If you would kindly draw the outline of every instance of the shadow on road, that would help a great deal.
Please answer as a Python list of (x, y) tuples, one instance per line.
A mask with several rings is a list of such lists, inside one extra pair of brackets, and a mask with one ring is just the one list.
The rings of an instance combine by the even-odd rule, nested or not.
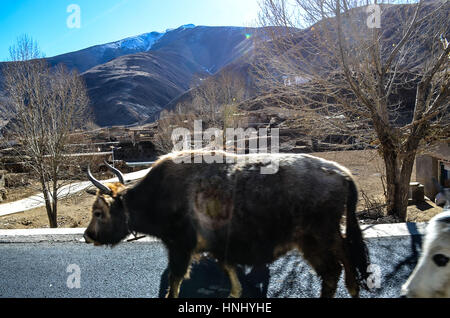
[[(299, 253), (294, 251), (287, 254), (268, 266), (253, 268), (250, 272), (242, 267), (238, 267), (238, 273), (243, 289), (243, 298), (315, 298), (320, 296), (321, 282), (319, 278), (312, 269), (303, 259)], [(371, 263), (378, 266), (379, 271), (371, 274), (380, 276), (373, 282), (380, 282), (371, 289), (361, 291), (360, 298), (395, 298), (399, 296), (402, 284), (406, 281), (416, 265), (421, 252), (422, 240), (414, 223), (409, 223), (408, 228), (411, 235), (407, 237), (394, 237), (367, 240)], [(180, 294), (180, 298), (227, 298), (230, 290), (230, 283), (228, 278), (213, 259), (204, 259), (191, 267), (191, 278), (183, 283)], [(168, 286), (168, 269), (161, 275), (159, 297), (165, 297)], [(346, 298), (350, 297), (344, 283), (344, 276), (342, 272), (336, 296)]]
[(417, 234), (418, 230), (415, 223), (407, 223), (407, 227), (410, 234), (411, 234), (410, 238), (411, 246), (410, 254), (398, 263), (396, 265), (391, 272), (386, 275), (386, 279), (389, 280), (393, 278), (402, 268), (406, 266), (413, 269), (416, 265), (420, 256), (421, 251), (422, 247), (422, 236)]
[[(204, 258), (191, 266), (190, 279), (185, 280), (181, 286), (179, 298), (227, 298), (230, 292), (230, 284), (228, 276), (221, 270), (216, 261), (208, 258)], [(238, 266), (237, 271), (243, 290), (242, 298), (267, 298), (267, 294), (270, 276), (270, 274), (268, 266), (254, 267), (248, 273), (244, 267)], [(167, 292), (168, 286), (168, 267), (162, 274), (160, 283), (159, 298), (164, 298)]]

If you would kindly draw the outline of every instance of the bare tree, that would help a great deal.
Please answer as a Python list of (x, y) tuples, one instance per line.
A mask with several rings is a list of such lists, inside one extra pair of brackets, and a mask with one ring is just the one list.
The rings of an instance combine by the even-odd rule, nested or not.
[(269, 97), (295, 106), (302, 112), (305, 124), (313, 135), (324, 136), (333, 134), (351, 136), (360, 144), (376, 146), (385, 162), (387, 213), (406, 220), (409, 184), (416, 155), (420, 147), (449, 135), (449, 79), (450, 47), (448, 43), (450, 2), (433, 1), (408, 4), (404, 1), (377, 1), (355, 0), (262, 0), (260, 20), (262, 26), (269, 26), (256, 44), (255, 71), (260, 88), (265, 90)]
[(194, 125), (194, 121), (196, 117), (192, 114), (188, 114), (173, 112), (169, 112), (165, 111), (160, 117), (158, 121), (157, 131), (154, 137), (153, 142), (158, 152), (162, 154), (166, 154), (173, 151), (174, 145), (174, 140), (172, 140), (172, 134), (175, 129), (180, 128), (185, 128), (189, 130), (189, 131), (193, 131)]
[(165, 153), (173, 150), (172, 131), (176, 128), (186, 128), (193, 132), (194, 120), (202, 120), (204, 130), (212, 127), (224, 130), (226, 128), (235, 126), (234, 116), (237, 111), (237, 105), (245, 99), (246, 95), (246, 88), (244, 79), (239, 75), (229, 70), (225, 70), (218, 74), (207, 78), (196, 77), (193, 81), (191, 87), (191, 99), (180, 102), (176, 105), (175, 110), (171, 112), (165, 111), (161, 113), (161, 118), (158, 122), (158, 131), (155, 138), (155, 143), (159, 151)]
[(4, 84), (11, 108), (12, 118), (9, 128), (12, 135), (22, 146), (20, 154), (29, 167), (37, 176), (40, 183), (47, 211), (50, 227), (57, 228), (57, 211), (59, 190), (63, 184), (62, 176), (66, 174), (67, 166), (75, 159), (67, 154), (66, 146), (73, 131), (81, 127), (85, 119), (88, 100), (84, 84), (76, 72), (67, 70), (63, 67), (50, 68), (42, 57), (35, 41), (27, 36), (22, 36), (10, 50), (11, 61), (6, 64), (3, 70)]
[(224, 122), (228, 121), (223, 117), (228, 113), (226, 109), (237, 105), (245, 99), (246, 95), (246, 87), (245, 82), (242, 76), (230, 70), (225, 70), (216, 75), (205, 79), (201, 78), (195, 78), (191, 86), (192, 96), (192, 102), (181, 103), (177, 108), (177, 113), (190, 113), (195, 114), (197, 118), (200, 118), (211, 127), (224, 128)]

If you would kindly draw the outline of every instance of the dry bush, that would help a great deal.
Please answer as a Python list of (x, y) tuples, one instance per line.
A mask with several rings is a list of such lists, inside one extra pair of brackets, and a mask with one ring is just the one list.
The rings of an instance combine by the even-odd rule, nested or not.
[(174, 147), (174, 141), (172, 140), (172, 136), (174, 129), (179, 128), (186, 128), (193, 132), (194, 128), (194, 121), (196, 117), (194, 114), (189, 114), (167, 113), (158, 122), (158, 129), (155, 135), (153, 142), (156, 148), (159, 153), (164, 154), (168, 153), (172, 151)]
[(361, 197), (364, 202), (364, 209), (360, 214), (360, 216), (371, 219), (377, 219), (385, 216), (385, 209), (386, 205), (383, 201), (378, 198), (373, 196), (369, 196), (365, 191), (361, 189), (360, 191)]
[[(162, 153), (167, 153), (173, 150), (174, 144), (172, 137), (173, 130), (177, 128), (187, 128), (193, 136), (194, 130), (194, 121), (201, 120), (202, 124), (202, 131), (211, 128), (216, 128), (220, 130), (231, 127), (235, 127), (237, 123), (233, 116), (238, 112), (237, 106), (246, 97), (245, 82), (241, 76), (230, 71), (222, 71), (220, 74), (206, 78), (194, 78), (191, 90), (191, 100), (180, 102), (172, 112), (165, 111), (161, 112), (158, 124), (158, 129), (154, 141), (157, 150)], [(204, 142), (203, 146), (210, 145), (210, 142)]]

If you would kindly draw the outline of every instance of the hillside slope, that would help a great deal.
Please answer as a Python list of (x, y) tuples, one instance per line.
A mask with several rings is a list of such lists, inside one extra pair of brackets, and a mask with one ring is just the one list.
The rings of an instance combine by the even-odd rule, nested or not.
[(102, 65), (96, 67), (82, 74), (87, 85), (96, 124), (101, 126), (128, 125), (148, 120), (152, 121), (168, 102), (188, 89), (189, 84), (193, 74), (202, 72), (202, 68), (197, 64), (176, 53), (147, 52), (124, 56)]

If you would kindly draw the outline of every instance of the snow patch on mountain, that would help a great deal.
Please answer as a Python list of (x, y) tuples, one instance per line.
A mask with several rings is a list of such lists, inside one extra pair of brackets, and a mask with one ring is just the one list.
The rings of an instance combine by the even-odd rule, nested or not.
[(187, 29), (192, 29), (196, 27), (194, 24), (185, 24), (187, 25), (183, 25), (178, 28), (183, 30)]
[(122, 49), (142, 52), (143, 51), (149, 51), (157, 41), (158, 41), (167, 33), (177, 30), (181, 30), (192, 29), (196, 27), (194, 24), (187, 24), (183, 25), (176, 29), (167, 29), (164, 33), (155, 32), (147, 33), (132, 37), (127, 38), (114, 42), (103, 45), (104, 49)]
[(181, 31), (183, 30), (196, 28), (196, 25), (192, 24), (185, 24), (187, 25), (183, 25), (177, 28), (170, 28), (166, 29), (166, 33), (168, 33), (174, 31)]
[(151, 50), (152, 46), (166, 33), (153, 32), (147, 33), (137, 36), (128, 38), (107, 44), (106, 43), (105, 48), (116, 49), (124, 49), (136, 51), (146, 51)]

